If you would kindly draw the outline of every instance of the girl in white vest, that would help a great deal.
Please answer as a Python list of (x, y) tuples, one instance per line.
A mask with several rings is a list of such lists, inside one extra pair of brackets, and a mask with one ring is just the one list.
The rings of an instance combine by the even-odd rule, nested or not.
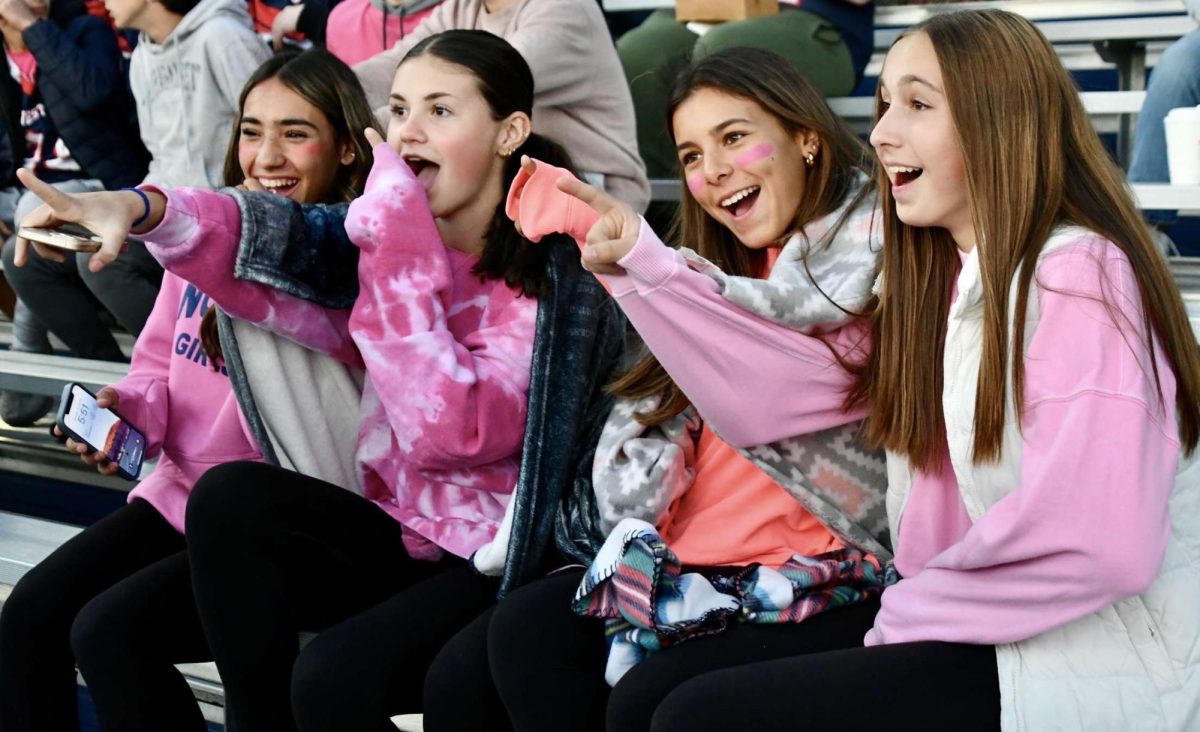
[(864, 317), (823, 336), (802, 335), (722, 303), (711, 280), (687, 268), (628, 208), (578, 183), (557, 184), (604, 214), (589, 234), (583, 262), (595, 272), (627, 274), (634, 286), (619, 298), (622, 308), (672, 378), (721, 437), (734, 446), (756, 445), (865, 417), (868, 437), (887, 448), (889, 480), (887, 506), (900, 581), (886, 590), (864, 647), (740, 666), (695, 677), (668, 695), (655, 712), (651, 730), (793, 730), (798, 720), (816, 729), (1200, 731), (1200, 472), (1193, 457), (1200, 432), (1200, 355), (1176, 286), (1154, 246), (1124, 183), (1093, 130), (1070, 77), (1035, 27), (1017, 15), (989, 10), (940, 14), (904, 33), (889, 52), (881, 77), (872, 143), (880, 160), (885, 242), (881, 275)]

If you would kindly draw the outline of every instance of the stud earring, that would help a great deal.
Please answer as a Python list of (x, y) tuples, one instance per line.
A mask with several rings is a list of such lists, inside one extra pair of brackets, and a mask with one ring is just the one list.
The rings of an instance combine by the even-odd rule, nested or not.
[(815, 162), (815, 158), (814, 154), (810, 152), (804, 157), (806, 165), (810, 168), (814, 166)]

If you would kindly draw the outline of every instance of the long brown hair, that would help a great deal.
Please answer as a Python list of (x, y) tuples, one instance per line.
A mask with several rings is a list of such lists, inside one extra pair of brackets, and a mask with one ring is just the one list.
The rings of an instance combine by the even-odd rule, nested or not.
[[(269, 58), (249, 77), (241, 93), (224, 164), (224, 177), (226, 186), (238, 186), (245, 178), (238, 156), (241, 126), (246, 99), (252, 90), (268, 79), (276, 79), (323, 113), (333, 128), (338, 146), (349, 143), (355, 155), (350, 164), (340, 165), (330, 188), (317, 203), (349, 202), (360, 193), (373, 163), (372, 151), (363, 134), (367, 127), (378, 129), (360, 82), (348, 66), (338, 58), (322, 49), (312, 49), (302, 52), (287, 52)], [(211, 307), (202, 320), (200, 330), (202, 346), (214, 369), (218, 370), (223, 361), (215, 310)]]
[[(776, 119), (790, 136), (813, 130), (821, 142), (812, 167), (806, 169), (804, 196), (798, 202), (789, 231), (795, 231), (812, 221), (835, 211), (850, 193), (858, 170), (870, 174), (866, 149), (844, 122), (832, 112), (821, 93), (789, 62), (774, 53), (759, 48), (741, 47), (723, 49), (696, 61), (680, 73), (672, 87), (666, 112), (668, 129), (675, 143), (674, 116), (679, 107), (697, 91), (708, 89), (753, 101)], [(692, 196), (685, 194), (667, 239), (690, 246), (729, 275), (749, 277), (761, 275), (765, 263), (766, 251), (747, 248), (730, 230), (712, 218)], [(633, 398), (661, 395), (658, 408), (636, 416), (643, 424), (658, 424), (678, 414), (689, 406), (689, 401), (653, 356), (649, 354), (609, 387), (618, 396)], [(682, 190), (687, 191), (682, 170), (679, 179)], [(868, 186), (858, 194), (860, 199), (870, 192)], [(834, 226), (826, 241), (838, 230)]]
[[(1140, 291), (1146, 349), (1159, 343), (1177, 379), (1176, 401), (1181, 441), (1190, 454), (1200, 435), (1200, 353), (1177, 288), (1134, 203), (1122, 174), (1104, 149), (1087, 116), (1074, 83), (1041, 33), (1026, 19), (1003, 10), (959, 11), (935, 16), (900, 35), (927, 34), (945, 79), (947, 105), (958, 133), (966, 177), (967, 194), (976, 235), (983, 293), (983, 344), (975, 406), (973, 458), (977, 464), (996, 461), (1001, 454), (1007, 392), (1007, 366), (1011, 366), (1013, 397), (1019, 423), (1023, 415), (1025, 314), (1038, 256), (1055, 226), (1074, 223), (1111, 240), (1128, 257)], [(857, 370), (859, 378), (846, 404), (869, 404), (868, 437), (926, 471), (938, 471), (947, 445), (942, 402), (944, 337), (952, 286), (959, 265), (954, 242), (944, 229), (909, 227), (899, 220), (884, 172), (879, 176), (884, 233), (882, 289), (870, 315), (874, 347)], [(1015, 330), (1010, 341), (1008, 312), (1011, 305)], [(1008, 302), (1014, 277), (1017, 302)], [(877, 120), (883, 111), (877, 92)]]

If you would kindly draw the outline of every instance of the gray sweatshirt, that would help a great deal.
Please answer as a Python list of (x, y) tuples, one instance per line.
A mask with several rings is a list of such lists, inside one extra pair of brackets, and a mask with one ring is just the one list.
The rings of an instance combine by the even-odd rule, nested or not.
[(633, 107), (629, 88), (598, 3), (594, 0), (516, 0), (509, 8), (489, 14), (483, 0), (445, 0), (413, 31), (391, 49), (353, 67), (373, 108), (386, 104), (397, 65), (409, 49), (428, 36), (451, 29), (480, 29), (505, 38), (528, 62), (535, 80), (533, 130), (564, 146), (581, 173), (604, 175), (604, 189), (641, 212), (649, 202), (650, 192), (644, 165), (638, 154)]
[(270, 56), (270, 50), (252, 30), (245, 0), (201, 0), (160, 46), (143, 33), (131, 59), (130, 82), (136, 102), (142, 140), (152, 156), (146, 182), (170, 187), (183, 186), (214, 188), (223, 185), (223, 167), (242, 86), (253, 71)]

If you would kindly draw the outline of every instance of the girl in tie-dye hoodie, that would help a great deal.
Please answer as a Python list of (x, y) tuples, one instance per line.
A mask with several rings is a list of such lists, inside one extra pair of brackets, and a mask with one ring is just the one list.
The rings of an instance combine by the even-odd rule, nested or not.
[[(142, 237), (165, 268), (197, 284), (226, 312), (365, 370), (354, 485), (340, 486), (259, 463), (235, 463), (211, 470), (197, 483), (185, 518), (193, 580), (205, 633), (225, 685), (227, 726), (240, 729), (370, 729), (397, 713), (419, 710), (422, 677), (441, 643), (494, 601), (498, 582), (477, 572), (466, 560), (496, 537), (520, 469), (538, 300), (545, 287), (550, 246), (529, 247), (504, 215), (504, 192), (519, 168), (520, 154), (547, 155), (566, 165), (565, 153), (530, 132), (533, 83), (528, 67), (507, 42), (484, 32), (454, 31), (424, 40), (400, 63), (392, 89), (388, 144), (373, 136), (375, 163), (363, 195), (345, 211), (345, 231), (358, 253), (358, 295), (351, 310), (332, 310), (275, 289), (233, 278), (240, 266), (239, 243), (246, 235), (305, 222), (309, 212), (281, 199), (275, 209), (219, 193), (186, 189), (148, 191), (152, 207)], [(120, 193), (73, 200), (88, 210), (82, 223), (98, 230), (127, 229), (143, 211), (136, 194)], [(297, 658), (297, 631), (324, 630)], [(100, 211), (103, 202), (126, 216)]]

